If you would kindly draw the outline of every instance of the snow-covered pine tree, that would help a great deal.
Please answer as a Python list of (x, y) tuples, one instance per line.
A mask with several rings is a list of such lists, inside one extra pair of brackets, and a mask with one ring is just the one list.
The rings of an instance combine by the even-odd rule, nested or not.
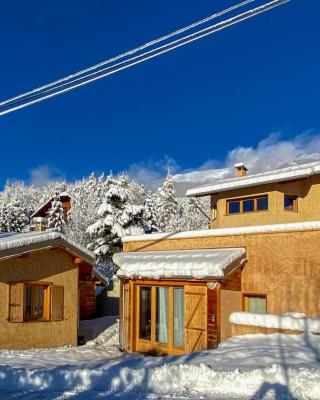
[(87, 246), (90, 242), (90, 237), (86, 229), (97, 220), (97, 210), (102, 203), (107, 189), (107, 184), (104, 174), (97, 178), (93, 172), (89, 177), (84, 178), (80, 181), (76, 182), (72, 188), (68, 187), (68, 191), (72, 198), (71, 208), (68, 214), (68, 226), (66, 230), (67, 236), (81, 244)]
[(155, 202), (157, 219), (159, 224), (160, 231), (166, 232), (174, 229), (173, 223), (179, 212), (178, 202), (175, 193), (174, 183), (172, 175), (169, 170), (162, 187), (158, 189), (155, 195)]
[(8, 217), (7, 204), (4, 202), (2, 202), (0, 206), (0, 232), (7, 232), (8, 221)]
[(55, 231), (61, 232), (63, 233), (65, 229), (65, 221), (64, 212), (61, 201), (59, 192), (56, 192), (53, 198), (52, 202), (51, 207), (48, 212), (49, 215), (48, 220), (48, 228), (49, 228)]
[(206, 198), (202, 199), (179, 198), (178, 200), (180, 213), (179, 217), (173, 222), (175, 226), (175, 230), (181, 231), (192, 230), (207, 229), (210, 221), (210, 199)]
[(155, 204), (155, 197), (152, 193), (151, 191), (150, 191), (146, 193), (145, 198), (145, 204), (143, 217), (144, 219), (145, 229), (146, 233), (150, 233), (159, 232), (159, 226), (156, 213)]
[(89, 227), (87, 231), (93, 240), (88, 246), (95, 254), (98, 262), (109, 262), (112, 269), (113, 267), (111, 260), (114, 253), (122, 250), (121, 238), (125, 236), (144, 233), (143, 214), (144, 207), (140, 205), (135, 205), (130, 202), (130, 183), (128, 177), (124, 174), (115, 179), (111, 173), (107, 179), (107, 183), (108, 187), (106, 192), (104, 201), (98, 209), (97, 214), (97, 221)]
[(24, 205), (18, 200), (15, 200), (10, 203), (6, 204), (4, 210), (4, 219), (1, 223), (1, 229), (3, 229), (7, 232), (21, 232), (25, 231), (29, 221), (28, 213)]

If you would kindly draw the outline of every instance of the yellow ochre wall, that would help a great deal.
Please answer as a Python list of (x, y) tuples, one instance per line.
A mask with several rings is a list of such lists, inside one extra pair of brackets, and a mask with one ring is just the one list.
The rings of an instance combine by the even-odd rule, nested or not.
[[(78, 308), (78, 270), (77, 265), (73, 264), (72, 257), (59, 250), (47, 250), (34, 252), (25, 257), (0, 260), (0, 349), (9, 349), (48, 348), (69, 345), (77, 346)], [(9, 311), (9, 282), (17, 282), (27, 280), (42, 281), (64, 286), (64, 320), (55, 322), (38, 322), (12, 323), (8, 321)]]
[[(316, 220), (320, 219), (320, 176), (316, 175), (309, 178), (290, 182), (280, 183), (276, 183), (222, 192), (218, 194), (212, 195), (211, 200), (212, 208), (216, 203), (217, 207), (217, 218), (211, 221), (211, 228), (220, 228), (261, 225), (270, 224), (287, 223)], [(243, 214), (237, 214), (227, 215), (227, 200), (249, 196), (262, 195), (267, 193), (269, 197), (269, 210)], [(291, 195), (298, 195), (298, 212), (284, 210), (284, 194)]]
[[(223, 236), (196, 237), (177, 239), (164, 239), (156, 241), (135, 241), (124, 244), (124, 251), (141, 251), (187, 249), (208, 249), (230, 247), (245, 247), (248, 261), (244, 267), (241, 276), (241, 293), (267, 294), (267, 313), (276, 314), (282, 314), (288, 312), (295, 312), (304, 313), (310, 317), (320, 317), (320, 300), (319, 296), (320, 288), (320, 230), (309, 230), (307, 231), (296, 231)], [(221, 314), (224, 306), (227, 313), (239, 310), (239, 298), (238, 294), (232, 294), (233, 298), (228, 299), (228, 293), (224, 293)], [(231, 328), (227, 318), (221, 316), (221, 338), (225, 339), (232, 335)]]

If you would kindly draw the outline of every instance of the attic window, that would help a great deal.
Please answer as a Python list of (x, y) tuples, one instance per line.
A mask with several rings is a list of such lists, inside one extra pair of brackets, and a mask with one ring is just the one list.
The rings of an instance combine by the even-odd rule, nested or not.
[(284, 210), (287, 211), (292, 211), (297, 212), (298, 210), (298, 196), (286, 195), (284, 197)]

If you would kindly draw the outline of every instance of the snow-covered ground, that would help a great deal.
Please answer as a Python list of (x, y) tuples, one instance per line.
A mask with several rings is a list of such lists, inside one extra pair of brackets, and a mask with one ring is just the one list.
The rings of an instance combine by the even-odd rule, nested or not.
[[(82, 400), (115, 399), (320, 399), (320, 336), (308, 334), (287, 336), (281, 334), (267, 335), (250, 335), (234, 337), (225, 342), (216, 350), (210, 350), (177, 357), (155, 357), (123, 353), (115, 347), (110, 347), (115, 342), (113, 337), (117, 330), (117, 324), (110, 326), (94, 340), (81, 347), (31, 351), (0, 351), (0, 399), (47, 399), (57, 400), (70, 399)], [(98, 320), (96, 326), (102, 326), (111, 322)]]

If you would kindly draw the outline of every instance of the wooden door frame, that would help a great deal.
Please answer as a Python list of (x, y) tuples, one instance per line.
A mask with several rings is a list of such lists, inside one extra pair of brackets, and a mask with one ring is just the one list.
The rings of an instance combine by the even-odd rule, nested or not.
[[(174, 322), (173, 307), (173, 290), (176, 286), (185, 289), (186, 282), (176, 282), (172, 284), (169, 282), (149, 282), (151, 281), (144, 282), (140, 281), (134, 283), (134, 287), (136, 288), (134, 296), (135, 300), (135, 311), (133, 321), (133, 332), (135, 332), (134, 346), (133, 347), (135, 351), (146, 352), (146, 353), (150, 352), (161, 355), (168, 355), (185, 354), (185, 346), (174, 346), (173, 329)], [(168, 343), (164, 344), (156, 341), (156, 291), (157, 287), (168, 287)], [(151, 287), (151, 340), (139, 339), (140, 317), (140, 291), (141, 287)]]

